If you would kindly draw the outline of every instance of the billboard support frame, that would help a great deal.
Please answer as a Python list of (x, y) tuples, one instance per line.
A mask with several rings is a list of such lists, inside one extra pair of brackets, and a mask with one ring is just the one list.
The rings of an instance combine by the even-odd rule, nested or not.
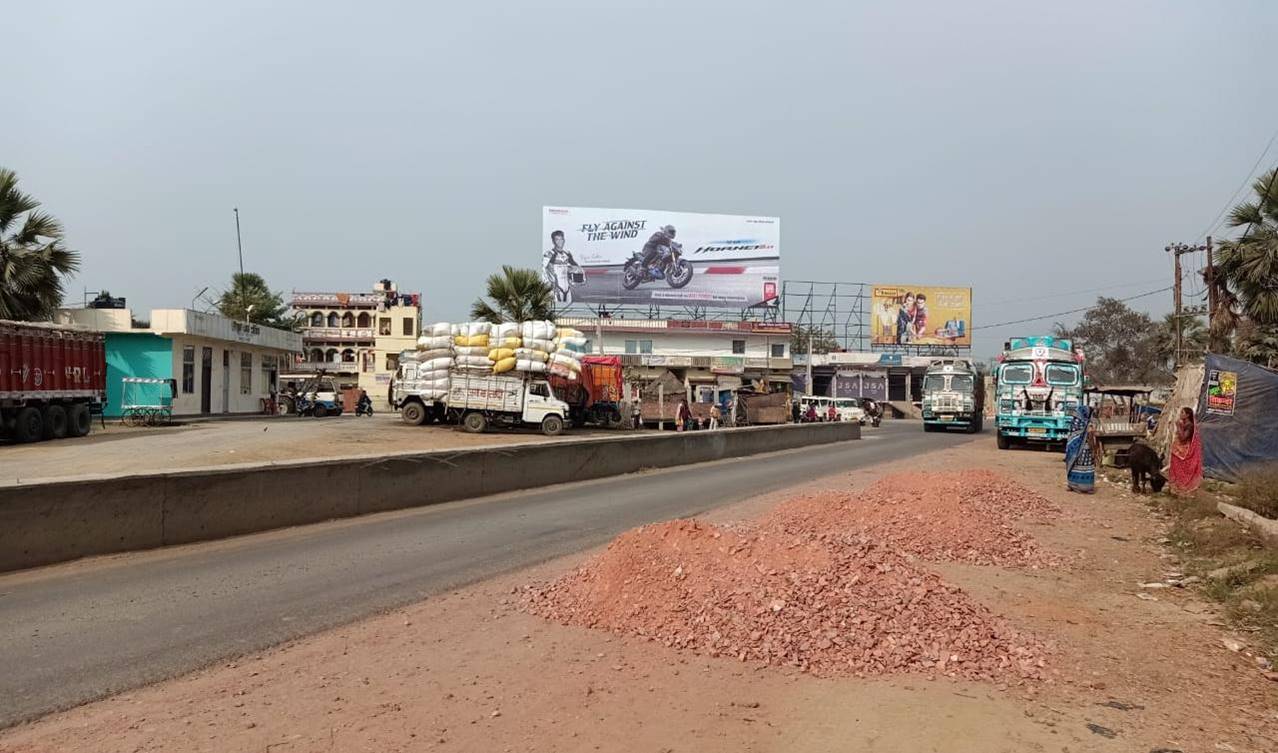
[(868, 283), (859, 282), (818, 281), (810, 280), (783, 280), (780, 313), (783, 320), (795, 325), (830, 332), (845, 350), (853, 351), (864, 350), (869, 340), (865, 319)]

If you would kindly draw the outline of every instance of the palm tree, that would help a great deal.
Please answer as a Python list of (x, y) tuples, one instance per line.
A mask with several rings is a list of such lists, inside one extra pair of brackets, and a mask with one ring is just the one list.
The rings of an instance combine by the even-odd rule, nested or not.
[(289, 316), (281, 294), (272, 291), (262, 276), (254, 273), (233, 273), (231, 287), (220, 296), (217, 306), (222, 315), (237, 321), (247, 321), (257, 324), (284, 329), (294, 329), (294, 317)]
[(0, 319), (27, 320), (49, 319), (61, 303), (63, 294), (63, 277), (79, 269), (79, 253), (63, 247), (63, 228), (55, 218), (45, 212), (35, 211), (41, 203), (17, 189), (18, 177), (12, 170), (0, 167)]
[(1244, 228), (1237, 238), (1220, 242), (1214, 256), (1215, 266), (1223, 281), (1226, 303), (1239, 306), (1238, 312), (1260, 327), (1278, 326), (1278, 167), (1261, 176), (1253, 183), (1256, 199), (1235, 206), (1228, 218), (1230, 228)]
[(471, 317), (475, 320), (496, 323), (554, 319), (553, 290), (543, 281), (540, 271), (503, 265), (501, 273), (489, 275), (486, 282), (488, 300), (478, 299), (471, 306)]
[[(1208, 347), (1208, 331), (1206, 325), (1200, 317), (1181, 315), (1180, 320), (1182, 343), (1182, 352), (1191, 360), (1199, 359)], [(1161, 322), (1156, 325), (1154, 347), (1163, 364), (1170, 370), (1175, 361), (1176, 314), (1168, 313)]]

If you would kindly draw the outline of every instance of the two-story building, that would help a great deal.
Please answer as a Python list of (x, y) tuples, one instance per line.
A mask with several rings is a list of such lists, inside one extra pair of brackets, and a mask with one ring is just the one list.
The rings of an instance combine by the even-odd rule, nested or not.
[(695, 402), (723, 401), (723, 393), (734, 393), (744, 388), (757, 392), (789, 391), (791, 383), (791, 325), (783, 322), (741, 321), (559, 318), (559, 324), (580, 329), (589, 340), (589, 352), (620, 356), (632, 383), (661, 382), (680, 389)]
[(291, 307), (303, 316), (306, 323), (302, 330), (303, 355), (289, 367), (286, 377), (291, 380), (299, 380), (323, 370), (333, 377), (340, 388), (350, 391), (365, 390), (378, 403), (386, 399), (391, 378), (397, 368), (399, 352), (416, 348), (421, 316), (420, 293), (400, 294), (391, 280), (382, 280), (369, 292), (293, 292)]
[(232, 320), (219, 315), (184, 309), (152, 309), (149, 321), (136, 321), (130, 308), (60, 309), (54, 318), (57, 323), (81, 326), (104, 333), (107, 368), (107, 403), (103, 415), (117, 418), (130, 396), (124, 394), (124, 377), (167, 381), (174, 416), (261, 413), (278, 386), (282, 367), (291, 362), (302, 347), (302, 336), (292, 332)]

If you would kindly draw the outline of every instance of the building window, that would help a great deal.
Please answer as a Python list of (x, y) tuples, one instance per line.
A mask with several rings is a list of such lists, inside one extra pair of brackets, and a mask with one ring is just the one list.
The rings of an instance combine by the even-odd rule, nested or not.
[(252, 390), (252, 354), (249, 352), (241, 352), (241, 360), (240, 393), (244, 395), (251, 394)]
[(331, 328), (335, 328), (339, 327), (339, 318), (336, 312), (330, 312), (327, 318), (327, 326)]
[(651, 354), (653, 351), (653, 344), (652, 340), (639, 340), (639, 352), (642, 354)]
[(316, 311), (311, 314), (310, 321), (312, 327), (322, 327), (324, 324), (324, 316), (322, 312)]
[(392, 335), (392, 320), (388, 317), (379, 317), (379, 335), (388, 336)]
[(636, 340), (625, 340), (625, 354), (638, 354), (637, 342)]
[(785, 343), (775, 343), (771, 345), (771, 358), (785, 358)]
[(398, 363), (398, 353), (389, 353), (386, 355), (385, 366), (385, 370), (391, 372), (397, 371)]
[(366, 312), (362, 312), (358, 315), (357, 322), (357, 326), (360, 328), (369, 328), (371, 325), (371, 320), (370, 315)]
[(746, 351), (746, 344), (745, 340), (732, 340), (732, 353), (736, 355), (744, 355)]
[(183, 353), (182, 378), (182, 394), (193, 394), (195, 391), (195, 350), (194, 346), (183, 346)]
[(342, 327), (347, 328), (353, 327), (355, 323), (355, 319), (353, 313), (347, 311), (342, 316)]
[(414, 319), (410, 317), (404, 317), (402, 320), (402, 332), (403, 336), (414, 336), (415, 332), (415, 328)]

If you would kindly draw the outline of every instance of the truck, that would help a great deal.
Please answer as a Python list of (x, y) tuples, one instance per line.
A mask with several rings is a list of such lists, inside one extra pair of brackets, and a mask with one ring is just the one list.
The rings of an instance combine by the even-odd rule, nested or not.
[(537, 426), (548, 436), (556, 436), (563, 432), (570, 413), (569, 404), (554, 396), (546, 377), (539, 375), (510, 372), (503, 374), (479, 374), (458, 370), (450, 373), (449, 389), (442, 394), (423, 391), (416, 379), (416, 359), (401, 357), (391, 392), (392, 404), (407, 424), (418, 425), (433, 422), (460, 424), (467, 432), (482, 433), (494, 426), (504, 427)]
[(1016, 337), (1007, 341), (995, 372), (995, 417), (998, 449), (1007, 449), (1014, 445), (1028, 443), (1063, 445), (1068, 437), (1072, 415), (1084, 397), (1084, 358), (1069, 339), (1049, 336)]
[(922, 395), (922, 414), (924, 431), (946, 431), (952, 427), (964, 429), (967, 433), (979, 433), (983, 427), (985, 393), (983, 376), (970, 360), (958, 358), (933, 359), (924, 375)]
[(548, 380), (555, 395), (569, 405), (572, 424), (579, 427), (589, 423), (600, 425), (616, 425), (622, 422), (623, 369), (620, 356), (584, 356), (581, 360), (581, 373), (576, 380), (552, 374)]
[(19, 443), (84, 436), (90, 433), (92, 415), (101, 414), (106, 401), (106, 365), (103, 333), (58, 325), (0, 320), (0, 436)]

